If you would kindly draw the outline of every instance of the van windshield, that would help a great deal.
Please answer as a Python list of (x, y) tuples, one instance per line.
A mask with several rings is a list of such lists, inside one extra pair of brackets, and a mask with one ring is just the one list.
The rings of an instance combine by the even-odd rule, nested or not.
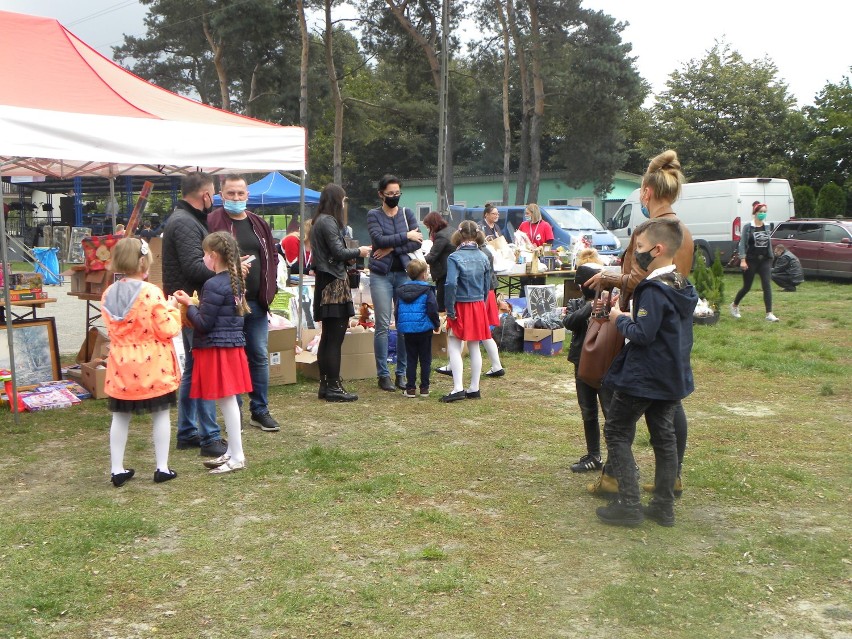
[(548, 208), (545, 209), (548, 214), (560, 228), (567, 230), (603, 230), (601, 223), (590, 213), (582, 209), (577, 210), (563, 209), (554, 209)]

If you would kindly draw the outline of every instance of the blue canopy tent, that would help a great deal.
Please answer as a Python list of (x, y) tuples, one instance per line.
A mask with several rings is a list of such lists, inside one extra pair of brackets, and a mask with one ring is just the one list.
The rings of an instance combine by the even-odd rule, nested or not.
[[(249, 197), (247, 206), (251, 209), (258, 206), (271, 206), (296, 203), (300, 203), (300, 185), (289, 180), (277, 172), (271, 172), (260, 180), (248, 185)], [(304, 188), (304, 202), (310, 204), (315, 204), (319, 202), (320, 192)], [(221, 206), (221, 197), (217, 194), (213, 197), (214, 206)]]

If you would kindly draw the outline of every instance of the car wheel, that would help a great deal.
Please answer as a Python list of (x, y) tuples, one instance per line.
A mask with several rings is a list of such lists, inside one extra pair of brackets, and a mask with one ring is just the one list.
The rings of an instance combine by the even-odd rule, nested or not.
[(694, 257), (693, 270), (698, 264), (700, 259), (703, 263), (708, 269), (712, 263), (712, 259), (709, 252), (708, 248), (703, 246), (696, 246), (694, 250)]

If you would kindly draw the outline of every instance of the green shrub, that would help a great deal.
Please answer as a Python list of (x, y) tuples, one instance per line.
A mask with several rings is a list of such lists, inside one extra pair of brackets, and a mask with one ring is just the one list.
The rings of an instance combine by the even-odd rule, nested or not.
[(723, 270), (719, 249), (715, 254), (715, 259), (709, 268), (705, 265), (703, 260), (697, 260), (695, 269), (693, 270), (692, 277), (693, 282), (699, 297), (705, 299), (714, 310), (718, 310), (724, 301), (724, 285)]
[(813, 215), (815, 211), (816, 201), (816, 196), (812, 187), (807, 185), (800, 185), (793, 188), (794, 208), (796, 217), (808, 217)]
[(815, 212), (819, 216), (833, 217), (839, 215), (843, 215), (846, 210), (846, 195), (840, 186), (831, 182), (821, 188), (817, 199)]

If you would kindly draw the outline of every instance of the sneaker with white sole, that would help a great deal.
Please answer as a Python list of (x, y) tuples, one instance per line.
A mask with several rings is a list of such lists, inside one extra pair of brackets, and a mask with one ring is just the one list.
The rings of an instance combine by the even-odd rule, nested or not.
[(579, 461), (571, 465), (571, 472), (578, 473), (598, 470), (602, 470), (602, 461), (600, 455), (588, 454), (580, 458)]
[(730, 306), (730, 310), (731, 314), (734, 318), (740, 318), (741, 316), (740, 312), (737, 306), (732, 303)]
[(767, 313), (766, 317), (766, 321), (773, 322), (777, 322), (780, 320), (774, 314), (770, 312), (771, 313)]
[(224, 454), (219, 457), (214, 459), (207, 459), (202, 462), (205, 467), (209, 469), (217, 468), (225, 463), (230, 460), (230, 455)]
[(417, 393), (415, 389), (407, 389), (402, 392), (403, 397), (416, 399), (417, 397)]
[(233, 459), (230, 459), (216, 468), (209, 471), (209, 474), (223, 474), (243, 469), (247, 466), (245, 461), (237, 461)]

